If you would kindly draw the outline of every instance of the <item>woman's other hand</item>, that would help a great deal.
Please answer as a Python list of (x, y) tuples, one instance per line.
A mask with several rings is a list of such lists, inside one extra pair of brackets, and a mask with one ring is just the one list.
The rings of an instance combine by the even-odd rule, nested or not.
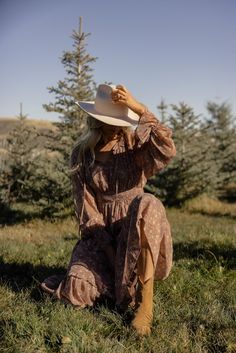
[(121, 85), (117, 85), (115, 89), (112, 90), (111, 97), (113, 102), (122, 104), (126, 106), (132, 110), (137, 114), (140, 116), (145, 112), (146, 108), (144, 105), (136, 100), (127, 89), (125, 86)]

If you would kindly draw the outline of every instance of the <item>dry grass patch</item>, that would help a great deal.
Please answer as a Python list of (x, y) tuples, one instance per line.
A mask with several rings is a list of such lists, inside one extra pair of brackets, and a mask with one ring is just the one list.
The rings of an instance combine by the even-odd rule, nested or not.
[(63, 220), (51, 220), (53, 221), (45, 220), (33, 220), (19, 224), (11, 226), (3, 226), (0, 230), (0, 238), (3, 240), (17, 241), (38, 244), (45, 242), (54, 242), (61, 239), (66, 236), (74, 238), (77, 234), (77, 224), (74, 217), (69, 217)]
[(202, 195), (192, 200), (186, 201), (184, 208), (188, 211), (193, 212), (198, 212), (204, 214), (220, 216), (230, 216), (234, 218), (236, 218), (236, 203), (232, 204), (224, 202), (221, 201), (216, 198), (211, 197), (205, 194)]

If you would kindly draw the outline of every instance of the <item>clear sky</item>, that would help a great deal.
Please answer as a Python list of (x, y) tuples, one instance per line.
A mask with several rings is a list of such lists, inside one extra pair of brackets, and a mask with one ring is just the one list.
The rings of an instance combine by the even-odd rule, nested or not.
[(207, 100), (228, 101), (236, 111), (236, 0), (228, 0), (92, 0), (0, 0), (0, 116), (16, 116), (19, 112), (20, 102), (23, 102), (23, 112), (33, 118), (55, 120), (58, 114), (45, 112), (41, 105), (54, 100), (54, 95), (48, 93), (47, 86), (56, 85), (58, 80), (65, 78), (65, 72), (60, 60), (63, 51), (72, 49), (73, 42), (70, 36), (79, 24), (79, 16), (83, 16), (83, 31), (91, 33), (87, 42), (87, 51), (98, 58), (93, 66), (95, 83), (110, 81), (114, 84), (122, 83), (131, 91), (136, 98), (148, 106), (154, 113), (158, 113), (156, 107), (163, 96), (167, 104), (183, 101), (194, 107), (196, 113), (204, 113)]

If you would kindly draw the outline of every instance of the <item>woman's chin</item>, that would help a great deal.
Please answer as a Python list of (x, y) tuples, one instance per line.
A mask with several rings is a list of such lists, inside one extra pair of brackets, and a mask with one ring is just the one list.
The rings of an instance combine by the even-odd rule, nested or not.
[(103, 136), (107, 139), (111, 139), (115, 138), (118, 134), (119, 133), (119, 129), (110, 127), (107, 128), (102, 131), (103, 132)]

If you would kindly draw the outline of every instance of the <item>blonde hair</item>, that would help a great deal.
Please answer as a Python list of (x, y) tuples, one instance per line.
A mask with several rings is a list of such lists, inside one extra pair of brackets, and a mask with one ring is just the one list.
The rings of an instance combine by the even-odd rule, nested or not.
[[(76, 142), (72, 150), (70, 157), (69, 168), (70, 166), (69, 173), (74, 174), (80, 169), (83, 164), (85, 160), (85, 154), (89, 149), (92, 155), (92, 159), (91, 166), (94, 162), (95, 158), (95, 153), (94, 151), (95, 147), (102, 137), (103, 136), (101, 128), (104, 124), (100, 121), (96, 119), (89, 115), (86, 120), (87, 124), (85, 130)], [(129, 131), (131, 130), (130, 127), (121, 127), (120, 131), (124, 136), (127, 143), (129, 147), (131, 147), (131, 143)]]

